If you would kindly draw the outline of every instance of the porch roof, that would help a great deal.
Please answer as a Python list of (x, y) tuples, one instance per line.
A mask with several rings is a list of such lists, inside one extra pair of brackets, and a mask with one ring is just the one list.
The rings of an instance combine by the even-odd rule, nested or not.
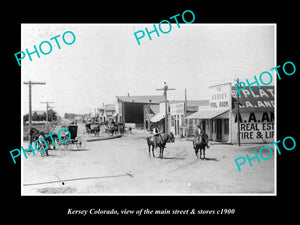
[(212, 119), (218, 116), (219, 116), (224, 113), (229, 112), (229, 108), (221, 109), (210, 107), (208, 108), (199, 109), (196, 113), (194, 113), (186, 117), (188, 119)]

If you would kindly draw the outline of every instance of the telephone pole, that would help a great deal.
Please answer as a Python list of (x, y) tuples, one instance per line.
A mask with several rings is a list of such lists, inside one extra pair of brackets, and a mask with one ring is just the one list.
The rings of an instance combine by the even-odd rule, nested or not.
[(185, 95), (184, 108), (184, 119), (187, 115), (187, 90), (185, 87)]
[(54, 112), (54, 108), (55, 108), (57, 107), (50, 106), (49, 108), (49, 112), (51, 109), (51, 118), (50, 116), (51, 120), (51, 121), (55, 120)]
[(37, 82), (30, 81), (22, 83), (25, 84), (29, 86), (29, 142), (31, 145), (32, 141), (31, 133), (32, 123), (32, 89), (31, 91), (32, 85), (44, 85), (47, 83), (43, 82)]
[(168, 124), (168, 106), (167, 101), (168, 103), (167, 98), (167, 91), (172, 90), (177, 90), (173, 88), (168, 88), (167, 84), (166, 83), (165, 81), (164, 83), (164, 87), (160, 89), (155, 89), (158, 90), (162, 90), (164, 91), (165, 103), (165, 133), (169, 133)]
[[(237, 135), (238, 139), (238, 146), (240, 146), (240, 117), (239, 104), (240, 106), (239, 101), (239, 95), (237, 92), (237, 121), (238, 131)], [(234, 80), (237, 82), (235, 83), (239, 83), (239, 78), (238, 78)]]
[(49, 132), (49, 128), (48, 119), (48, 115), (49, 103), (53, 103), (55, 102), (51, 102), (45, 101), (47, 102), (39, 102), (41, 103), (45, 103), (46, 105), (46, 127), (48, 134)]

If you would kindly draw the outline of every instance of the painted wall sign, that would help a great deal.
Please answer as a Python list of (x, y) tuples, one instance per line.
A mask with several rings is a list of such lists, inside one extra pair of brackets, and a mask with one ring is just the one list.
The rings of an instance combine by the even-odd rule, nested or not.
[(210, 95), (210, 107), (221, 108), (229, 108), (231, 104), (231, 90), (232, 88), (230, 83), (228, 83), (226, 84), (218, 85), (209, 87)]
[[(252, 86), (253, 91), (246, 90), (248, 89), (241, 90), (239, 100), (240, 110), (243, 111), (274, 111), (275, 105), (274, 97), (275, 95), (274, 90), (274, 86), (262, 86), (259, 88), (255, 86)], [(233, 106), (233, 111), (237, 110), (237, 92), (233, 86), (232, 90)]]
[(257, 113), (252, 112), (250, 113), (243, 113), (239, 115), (239, 118), (236, 113), (234, 122), (237, 123), (238, 118), (240, 122), (240, 134), (241, 140), (257, 140), (261, 139), (264, 140), (269, 139), (273, 139), (274, 137), (274, 112), (255, 112)]

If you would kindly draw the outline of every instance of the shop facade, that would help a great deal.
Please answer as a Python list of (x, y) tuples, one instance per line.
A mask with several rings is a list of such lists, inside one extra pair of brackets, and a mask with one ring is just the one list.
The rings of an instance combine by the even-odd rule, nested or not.
[(269, 143), (274, 142), (275, 130), (275, 103), (274, 98), (275, 94), (274, 86), (262, 86), (259, 88), (255, 85), (252, 92), (248, 89), (244, 89), (241, 93), (241, 97), (239, 97), (239, 114), (238, 116), (237, 92), (235, 88), (232, 88), (232, 94), (233, 104), (231, 116), (232, 124), (232, 134), (233, 132), (232, 140), (233, 144), (238, 142), (238, 119), (239, 121), (240, 135), (240, 139), (241, 143)]
[[(274, 86), (262, 86), (259, 88), (256, 86), (252, 87), (253, 91), (245, 89), (242, 92), (242, 96), (237, 99), (237, 92), (234, 86), (229, 83), (217, 85), (209, 87), (210, 94), (209, 105), (208, 107), (199, 107), (197, 112), (187, 117), (189, 129), (195, 131), (198, 125), (200, 125), (211, 141), (236, 144), (238, 143), (238, 125), (239, 123), (240, 139), (241, 143), (269, 143), (274, 141), (274, 109), (275, 105), (274, 100)], [(239, 116), (238, 113), (238, 106), (237, 102), (239, 99)]]
[(171, 102), (170, 105), (170, 130), (174, 135), (178, 135), (182, 137), (186, 137), (191, 132), (186, 128), (188, 128), (187, 123), (186, 116), (188, 116), (196, 112), (197, 112), (199, 107), (208, 106), (209, 102), (208, 100), (188, 100), (187, 102), (183, 101)]

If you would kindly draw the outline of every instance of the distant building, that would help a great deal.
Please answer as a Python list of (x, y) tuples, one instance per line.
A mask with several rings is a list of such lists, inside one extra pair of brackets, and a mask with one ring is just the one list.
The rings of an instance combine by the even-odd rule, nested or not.
[(65, 119), (71, 120), (75, 120), (75, 118), (76, 114), (74, 113), (65, 113), (64, 116)]
[(149, 129), (149, 121), (150, 117), (158, 111), (158, 107), (160, 102), (164, 100), (164, 96), (160, 95), (135, 96), (129, 96), (129, 94), (126, 96), (116, 96), (116, 114), (117, 122), (124, 122), (129, 126)]
[(75, 114), (75, 121), (78, 122), (83, 122), (84, 120), (87, 116), (87, 114)]
[(116, 115), (117, 117), (116, 113), (115, 104), (108, 104), (104, 105), (103, 103), (103, 106), (98, 108), (99, 122), (104, 122), (109, 120), (112, 119), (116, 120)]

